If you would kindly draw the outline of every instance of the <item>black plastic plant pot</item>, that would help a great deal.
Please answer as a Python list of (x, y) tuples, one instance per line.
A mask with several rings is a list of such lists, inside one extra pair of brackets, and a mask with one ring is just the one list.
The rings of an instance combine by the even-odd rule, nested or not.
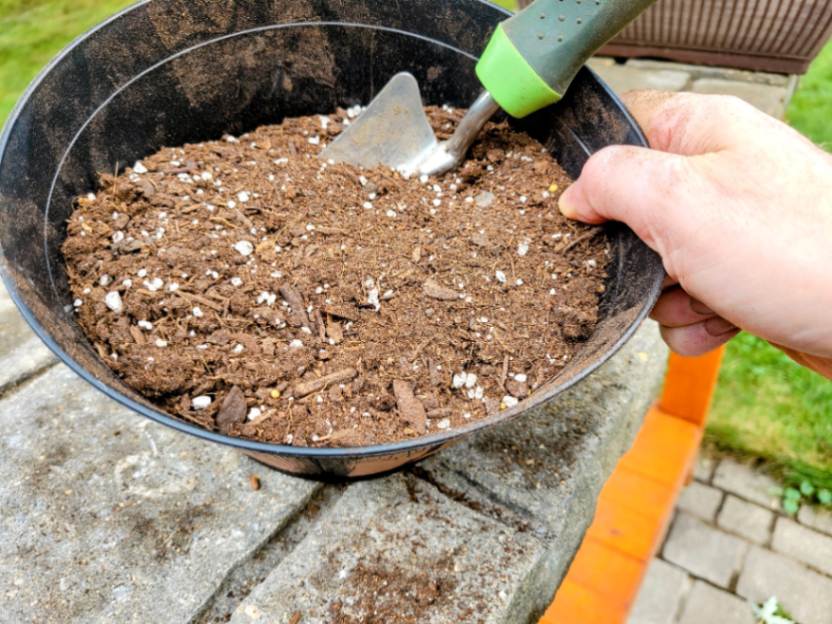
[[(551, 410), (551, 399), (595, 370), (631, 336), (656, 300), (663, 276), (661, 261), (624, 226), (609, 226), (613, 257), (601, 303), (602, 321), (568, 366), (521, 405), (462, 428), (397, 443), (357, 448), (306, 448), (263, 443), (221, 435), (170, 417), (123, 383), (98, 356), (75, 321), (60, 249), (75, 196), (95, 189), (97, 172), (112, 171), (165, 147), (217, 138), (226, 133), (238, 134), (289, 116), (331, 112), (338, 106), (367, 103), (394, 73), (407, 69), (417, 77), (426, 103), (466, 106), (480, 92), (473, 65), (493, 29), (507, 14), (480, 0), (397, 0), (251, 0), (232, 2), (209, 0), (155, 0), (135, 5), (85, 35), (60, 54), (32, 84), (9, 119), (0, 138), (0, 270), (8, 290), (32, 328), (63, 361), (94, 387), (141, 415), (185, 433), (239, 449), (280, 470), (305, 476), (356, 477), (382, 473), (421, 459), (478, 431), (535, 410)], [(614, 95), (594, 74), (584, 68), (563, 101), (516, 124), (542, 142), (573, 178), (591, 153), (611, 144), (645, 144), (641, 132)]]

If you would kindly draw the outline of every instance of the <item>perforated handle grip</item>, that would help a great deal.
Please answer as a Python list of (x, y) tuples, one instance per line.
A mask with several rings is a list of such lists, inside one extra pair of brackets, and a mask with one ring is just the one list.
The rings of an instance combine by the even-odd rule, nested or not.
[(481, 81), (502, 108), (515, 117), (522, 117), (559, 99), (565, 93), (578, 70), (591, 55), (656, 0), (536, 0), (532, 4), (499, 25), (477, 65), (477, 73)]

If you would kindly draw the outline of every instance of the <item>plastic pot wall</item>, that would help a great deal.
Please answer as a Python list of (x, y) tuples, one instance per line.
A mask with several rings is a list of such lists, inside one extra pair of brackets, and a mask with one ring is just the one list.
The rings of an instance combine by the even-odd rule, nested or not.
[[(409, 70), (419, 79), (426, 103), (466, 106), (480, 90), (473, 69), (477, 55), (504, 12), (477, 0), (400, 0), (391, 3), (359, 0), (274, 1), (158, 0), (137, 4), (76, 41), (57, 58), (31, 86), (8, 121), (0, 141), (0, 271), (10, 293), (37, 334), (84, 379), (139, 414), (201, 438), (239, 448), (280, 469), (302, 475), (352, 477), (384, 472), (428, 455), (474, 431), (517, 416), (524, 410), (515, 408), (461, 429), (401, 443), (362, 448), (311, 449), (253, 442), (207, 431), (166, 415), (121, 382), (99, 358), (76, 323), (60, 251), (74, 196), (94, 190), (97, 172), (121, 167), (166, 146), (217, 138), (224, 133), (239, 133), (294, 115), (331, 112), (335, 107), (368, 102), (395, 72)], [(663, 273), (659, 260), (626, 227), (610, 227), (613, 253), (599, 327), (568, 367), (524, 405), (524, 409), (550, 409), (552, 398), (602, 364), (635, 330), (657, 297)], [(571, 175), (576, 176), (590, 153), (612, 143), (644, 144), (640, 132), (611, 92), (589, 70), (582, 70), (564, 101), (517, 124), (544, 143)]]

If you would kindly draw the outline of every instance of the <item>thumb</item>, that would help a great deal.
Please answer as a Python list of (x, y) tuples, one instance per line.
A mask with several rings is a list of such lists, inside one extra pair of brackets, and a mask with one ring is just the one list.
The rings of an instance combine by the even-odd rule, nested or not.
[(674, 231), (681, 207), (678, 194), (680, 188), (690, 188), (694, 175), (687, 157), (633, 146), (612, 146), (595, 153), (586, 163), (580, 176), (560, 197), (559, 208), (565, 217), (595, 224), (610, 220), (623, 221), (650, 247), (658, 251), (667, 233)]

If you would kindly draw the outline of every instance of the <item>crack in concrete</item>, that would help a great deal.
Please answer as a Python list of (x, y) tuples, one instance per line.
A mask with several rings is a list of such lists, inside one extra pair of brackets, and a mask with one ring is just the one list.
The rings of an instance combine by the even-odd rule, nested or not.
[(40, 377), (52, 368), (61, 363), (58, 361), (51, 361), (45, 365), (34, 370), (28, 373), (21, 378), (0, 386), (0, 401), (4, 400), (22, 388), (29, 383)]
[(228, 622), (232, 615), (253, 590), (263, 582), (266, 578), (304, 539), (335, 504), (346, 489), (346, 485), (322, 485), (309, 499), (304, 507), (279, 526), (255, 552), (232, 568), (214, 593), (189, 621), (189, 624), (218, 624)]
[(413, 465), (408, 470), (413, 476), (430, 484), (445, 496), (479, 514), (483, 515), (519, 532), (528, 532), (534, 527), (533, 516), (526, 510), (500, 498), (492, 491), (472, 480), (465, 474), (450, 468), (445, 467), (449, 472), (461, 480), (481, 496), (483, 500), (478, 500), (447, 483), (440, 480), (439, 476), (427, 469), (418, 465)]

